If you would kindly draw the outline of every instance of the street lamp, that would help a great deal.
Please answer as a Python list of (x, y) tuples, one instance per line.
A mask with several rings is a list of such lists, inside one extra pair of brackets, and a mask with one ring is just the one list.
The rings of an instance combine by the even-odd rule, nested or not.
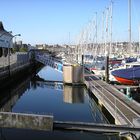
[(13, 38), (17, 36), (21, 36), (21, 34), (17, 34), (15, 35), (14, 35), (9, 39), (8, 44), (8, 64), (9, 74), (9, 78), (10, 76), (10, 43)]

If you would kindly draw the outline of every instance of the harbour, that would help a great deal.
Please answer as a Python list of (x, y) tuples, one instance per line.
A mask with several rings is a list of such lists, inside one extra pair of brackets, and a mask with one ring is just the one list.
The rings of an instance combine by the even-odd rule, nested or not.
[[(38, 6), (39, 10), (28, 11), (27, 17), (33, 20), (29, 21), (30, 29), (27, 25), (28, 33), (26, 29), (21, 27), (26, 27), (20, 21), (16, 27), (14, 22), (13, 27), (21, 30), (21, 34), (15, 32), (10, 30), (11, 26), (7, 28), (10, 23), (5, 23), (5, 18), (0, 20), (0, 139), (5, 139), (9, 140), (14, 139), (64, 139), (83, 139), (118, 140), (129, 139), (136, 140), (140, 139), (140, 42), (140, 34), (136, 33), (138, 19), (134, 18), (134, 11), (133, 6), (137, 7), (139, 2), (128, 0), (122, 2), (113, 0), (101, 2), (75, 2), (74, 6), (68, 2), (68, 6), (65, 2), (58, 3), (53, 1), (44, 1), (44, 4), (36, 2), (33, 6)], [(82, 20), (90, 13), (92, 15), (85, 27), (81, 27)], [(32, 1), (25, 6), (23, 1), (24, 6), (30, 9)], [(123, 25), (128, 17), (128, 27)], [(52, 3), (55, 8), (50, 11)], [(44, 7), (46, 4), (51, 6), (48, 8)], [(74, 37), (75, 31), (79, 34)], [(86, 8), (80, 11), (80, 7)], [(122, 7), (124, 12), (120, 13)], [(24, 12), (21, 9), (21, 12), (24, 16)], [(90, 12), (93, 8), (95, 12)], [(34, 13), (36, 13), (36, 18), (34, 18)], [(40, 20), (44, 14), (43, 20)], [(75, 13), (80, 14), (78, 17)], [(69, 21), (68, 17), (73, 20)], [(28, 17), (31, 14), (32, 18)], [(80, 18), (83, 14), (83, 19)], [(44, 12), (49, 13), (45, 15)], [(48, 21), (46, 22), (46, 15)], [(135, 22), (135, 29), (133, 25)], [(80, 27), (82, 30), (78, 31)], [(128, 33), (128, 40), (126, 37)], [(3, 4), (6, 5), (4, 0)], [(64, 4), (63, 8), (60, 7)], [(100, 8), (103, 12), (99, 11)], [(18, 7), (20, 5), (16, 3)], [(128, 7), (126, 9), (126, 3)], [(19, 23), (23, 26), (19, 26)], [(129, 30), (124, 32), (123, 30)], [(119, 20), (117, 21), (117, 16)]]
[[(59, 57), (53, 56), (50, 52), (46, 51), (35, 50), (31, 50), (26, 56), (21, 54), (23, 61), (25, 57), (26, 61), (20, 62), (17, 66), (17, 63), (20, 59), (20, 57), (12, 63), (10, 61), (10, 67), (4, 65), (4, 70), (1, 71), (1, 74), (4, 78), (1, 79), (1, 84), (3, 81), (6, 89), (1, 86), (1, 90), (5, 92), (0, 94), (5, 96), (1, 98), (1, 126), (3, 130), (8, 128), (13, 130), (18, 129), (24, 129), (38, 131), (53, 131), (57, 130), (64, 131), (62, 130), (70, 131), (84, 131), (85, 133), (90, 132), (94, 133), (97, 132), (101, 133), (105, 132), (118, 133), (117, 137), (121, 137), (120, 134), (125, 131), (127, 134), (132, 133), (137, 137), (139, 137), (139, 127), (140, 125), (139, 120), (140, 116), (139, 107), (140, 107), (139, 102), (129, 97), (133, 88), (138, 89), (138, 86), (125, 86), (113, 85), (104, 81), (97, 75), (84, 65), (84, 58), (82, 64), (78, 64), (67, 59), (67, 63), (63, 65), (63, 63)], [(14, 83), (12, 85), (10, 84), (15, 81), (19, 81), (14, 88)], [(21, 72), (26, 72), (26, 75), (22, 76)], [(22, 78), (24, 83), (19, 84)], [(11, 82), (6, 85), (6, 81)], [(6, 66), (9, 69), (5, 69)], [(25, 77), (27, 74), (27, 79)]]
[[(84, 122), (99, 123), (108, 123), (108, 121), (97, 107), (96, 103), (92, 101), (92, 103), (91, 100), (85, 87), (78, 86), (74, 87), (73, 87), (66, 85), (64, 87), (62, 82), (60, 83), (62, 79), (62, 75), (63, 74), (59, 73), (51, 68), (47, 67), (43, 67), (43, 69), (37, 73), (34, 78), (33, 76), (27, 76), (27, 78), (24, 77), (23, 82), (17, 84), (16, 82), (15, 87), (17, 88), (12, 87), (1, 91), (5, 91), (4, 92), (0, 94), (5, 96), (3, 98), (1, 95), (1, 112), (9, 112), (9, 115), (12, 114), (16, 113), (20, 115), (20, 113), (24, 115), (25, 114), (29, 114), (29, 116), (33, 114), (37, 117), (39, 115), (49, 116), (53, 116), (53, 124), (55, 127), (50, 131), (54, 131), (53, 133), (58, 130), (60, 129), (62, 132), (59, 133), (63, 133), (62, 128), (57, 126), (61, 122), (80, 122)], [(41, 126), (35, 129), (32, 125), (31, 126), (31, 128), (28, 126), (20, 127), (15, 126), (15, 124), (9, 122), (7, 125), (4, 123), (0, 125), (4, 127), (0, 129), (5, 130), (7, 127), (11, 127), (10, 131), (14, 132), (15, 128), (20, 128), (29, 129), (28, 132), (31, 129), (36, 130), (39, 130), (43, 127)], [(54, 77), (50, 77), (48, 76), (51, 70), (52, 73), (52, 70), (53, 70), (54, 73)], [(53, 82), (53, 80), (56, 80), (55, 74), (59, 76), (57, 76), (59, 82)], [(24, 124), (25, 121), (21, 121), (21, 118), (19, 122)], [(92, 104), (92, 106), (88, 105), (90, 101)], [(39, 79), (44, 77), (44, 81)], [(30, 121), (29, 120), (26, 119), (26, 122)], [(32, 123), (31, 122), (26, 124), (32, 124)], [(39, 78), (35, 78), (39, 76), (41, 77)], [(43, 129), (43, 130), (47, 131), (47, 129)], [(13, 117), (16, 118), (20, 118), (18, 117)], [(18, 120), (15, 121), (18, 123)], [(47, 68), (47, 72), (46, 74), (46, 70)], [(72, 130), (75, 131), (76, 129)], [(77, 136), (79, 135), (78, 133)]]
[[(53, 125), (51, 125), (51, 132), (53, 126), (55, 126), (61, 130), (62, 128), (68, 130), (72, 127), (72, 131), (73, 130), (92, 131), (94, 132), (97, 131), (101, 132), (106, 130), (108, 132), (112, 131), (106, 127), (110, 128), (115, 126), (109, 125), (107, 124), (109, 123), (121, 126), (127, 125), (128, 127), (125, 128), (128, 133), (129, 127), (133, 126), (132, 132), (139, 134), (139, 123), (135, 123), (134, 118), (139, 118), (139, 104), (131, 100), (125, 96), (116, 89), (100, 80), (100, 79), (85, 69), (85, 82), (86, 86), (66, 85), (63, 84), (63, 74), (55, 70), (49, 66), (45, 66), (38, 72), (33, 76), (30, 76), (25, 82), (25, 87), (22, 94), (21, 92), (22, 87), (24, 87), (24, 83), (18, 90), (18, 88), (12, 92), (12, 89), (8, 89), (11, 99), (8, 98), (5, 103), (2, 104), (1, 109), (2, 112), (11, 112), (9, 115), (13, 113), (21, 113), (21, 115), (28, 114), (32, 116), (45, 115), (46, 118), (48, 114), (53, 117), (53, 121), (51, 121)], [(94, 102), (94, 98), (87, 93), (90, 92), (97, 98), (98, 102)], [(112, 90), (111, 96), (106, 94)], [(11, 125), (12, 128), (18, 128), (17, 126)], [(114, 128), (112, 132), (119, 132)], [(106, 128), (102, 128), (101, 122)], [(37, 130), (43, 128), (42, 127), (37, 127)], [(76, 124), (76, 128), (71, 126)], [(60, 103), (61, 108), (62, 109), (58, 108)], [(83, 124), (79, 127), (80, 122)], [(53, 76), (49, 73), (53, 72)], [(20, 90), (20, 94), (16, 92)], [(33, 126), (33, 124), (31, 129), (35, 129)], [(99, 130), (96, 128), (96, 124), (98, 128), (99, 126)], [(106, 111), (103, 111), (104, 106)], [(82, 115), (82, 118), (77, 117)], [(106, 93), (105, 96), (101, 94)], [(132, 110), (132, 114), (130, 115), (131, 110)], [(46, 91), (48, 92), (46, 97)], [(13, 95), (15, 91), (16, 95)], [(69, 112), (70, 109), (73, 112)], [(26, 124), (27, 129), (29, 129)], [(120, 127), (120, 132), (122, 131)], [(78, 109), (81, 108), (81, 111)], [(15, 121), (18, 123), (18, 120)], [(126, 104), (124, 107), (124, 103)], [(47, 106), (48, 108), (44, 107)]]

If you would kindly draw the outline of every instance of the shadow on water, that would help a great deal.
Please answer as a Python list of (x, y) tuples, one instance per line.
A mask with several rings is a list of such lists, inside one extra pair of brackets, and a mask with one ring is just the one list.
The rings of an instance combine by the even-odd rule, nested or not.
[(0, 85), (0, 109), (1, 111), (5, 111), (9, 112), (12, 111), (12, 107), (16, 104), (17, 100), (27, 91), (25, 90), (29, 90), (31, 87), (31, 78), (32, 80), (35, 76), (37, 72), (41, 70), (42, 66), (43, 65), (39, 64), (35, 66), (31, 69), (28, 69), (23, 72), (19, 74), (19, 73), (13, 77), (10, 78), (9, 81), (5, 81), (1, 87)]
[(59, 139), (64, 140), (94, 140), (92, 139), (99, 140), (120, 140), (118, 134), (101, 133), (91, 132), (93, 133), (88, 132), (84, 132), (70, 131), (60, 131), (56, 130), (48, 132), (46, 131), (36, 131), (32, 130), (18, 129), (1, 128), (0, 131), (0, 140), (20, 140), (44, 140), (48, 139), (53, 140)]
[[(94, 108), (93, 110), (92, 108), (92, 113), (94, 113), (98, 116), (100, 116), (98, 118), (100, 119), (105, 123), (115, 124), (115, 119), (114, 118), (104, 106), (101, 107), (99, 103), (98, 99), (94, 94), (93, 95), (91, 91), (88, 91), (90, 100), (91, 107), (95, 107)], [(102, 112), (102, 115), (100, 115), (100, 112)], [(94, 110), (96, 110), (96, 114), (95, 111)], [(94, 106), (93, 105), (94, 103)]]
[(1, 89), (0, 98), (0, 110), (3, 111), (8, 112), (12, 111), (12, 107), (16, 104), (17, 100), (19, 100), (19, 99), (26, 90), (30, 89), (30, 81), (31, 77), (27, 76), (28, 77), (24, 77), (24, 81), (22, 78), (19, 82), (17, 79), (17, 83), (12, 83), (14, 84), (10, 85), (6, 88)]

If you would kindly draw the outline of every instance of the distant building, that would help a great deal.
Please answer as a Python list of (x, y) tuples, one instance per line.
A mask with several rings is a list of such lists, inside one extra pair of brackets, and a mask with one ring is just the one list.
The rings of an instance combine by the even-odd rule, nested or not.
[(22, 41), (18, 41), (14, 43), (14, 47), (13, 47), (15, 52), (26, 52), (31, 49), (31, 45), (29, 44), (22, 43)]
[(0, 57), (5, 56), (6, 57), (8, 53), (8, 48), (12, 48), (13, 47), (12, 38), (12, 34), (8, 32), (5, 30), (3, 25), (1, 21), (0, 22)]
[(16, 44), (22, 46), (22, 41), (20, 40), (21, 41), (17, 41)]
[(43, 49), (43, 50), (48, 46), (45, 44), (36, 44), (35, 47), (37, 49), (41, 49), (39, 50)]

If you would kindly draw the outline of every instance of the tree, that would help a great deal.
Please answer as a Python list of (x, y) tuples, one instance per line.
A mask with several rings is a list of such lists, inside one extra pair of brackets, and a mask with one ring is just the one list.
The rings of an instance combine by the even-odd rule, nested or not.
[(29, 50), (27, 48), (23, 47), (22, 47), (18, 50), (21, 52), (27, 52)]

